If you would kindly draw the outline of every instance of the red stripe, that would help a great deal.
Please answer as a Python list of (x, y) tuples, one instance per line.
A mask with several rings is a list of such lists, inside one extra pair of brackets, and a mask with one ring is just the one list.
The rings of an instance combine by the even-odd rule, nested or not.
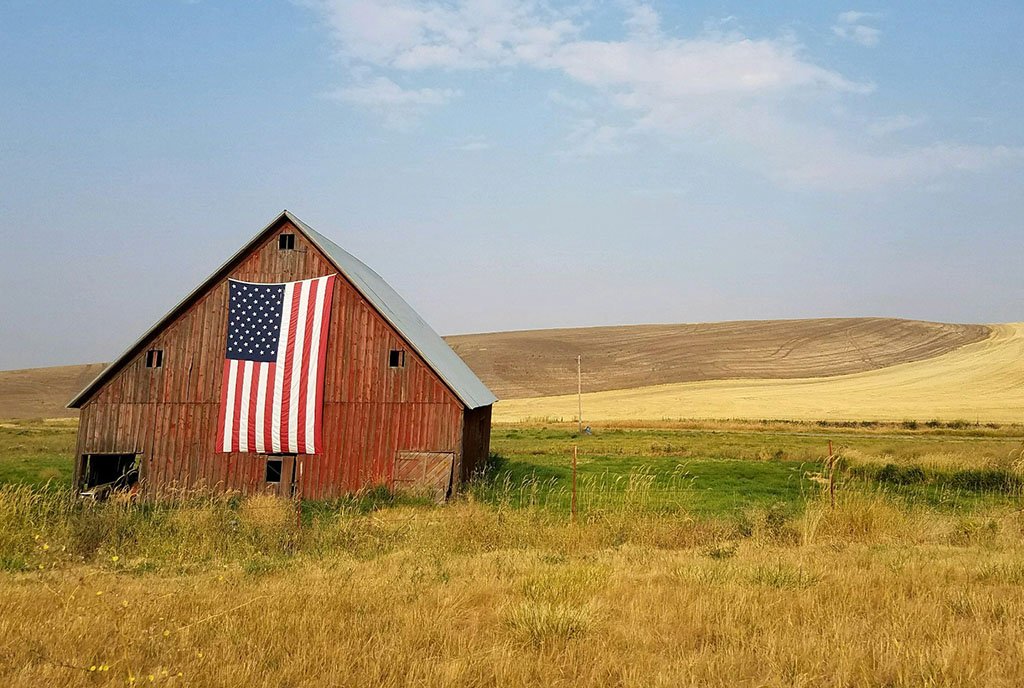
[(323, 393), (325, 376), (326, 354), (328, 334), (335, 277), (330, 275), (327, 280), (323, 305), (323, 310), (318, 351), (318, 358), (315, 408), (314, 439), (315, 445), (314, 450), (318, 453), (322, 451), (322, 433)]
[(264, 421), (262, 430), (264, 439), (264, 448), (267, 453), (272, 451), (273, 404), (274, 392), (274, 386), (276, 374), (276, 362), (267, 363), (267, 373), (264, 416)]
[(281, 404), (282, 408), (281, 417), (281, 440), (283, 452), (294, 452), (295, 450), (289, 435), (289, 423), (291, 399), (291, 382), (293, 374), (293, 362), (295, 350), (295, 341), (299, 315), (298, 311), (301, 292), (303, 284), (300, 282), (295, 284), (293, 290), (288, 339), (286, 343), (285, 362)]
[(230, 371), (231, 359), (225, 359), (222, 380), (221, 400), (217, 434), (217, 443), (215, 449), (215, 453), (222, 453), (224, 444), (226, 412), (227, 408), (228, 386)]
[(248, 449), (250, 453), (255, 453), (256, 434), (256, 417), (257, 401), (259, 385), (259, 374), (262, 367), (267, 364), (260, 362), (255, 362), (251, 365), (253, 367), (249, 390), (250, 395), (249, 399), (248, 420), (246, 429), (247, 443)]
[(241, 402), (244, 373), (244, 362), (240, 361), (235, 361), (236, 365), (236, 380), (234, 402), (233, 406), (234, 410), (233, 421), (231, 431), (231, 451), (235, 452), (239, 451), (240, 443), (239, 438)]
[(308, 283), (307, 288), (308, 293), (307, 304), (307, 310), (304, 317), (305, 323), (303, 345), (302, 366), (300, 376), (300, 392), (298, 400), (298, 443), (297, 452), (302, 453), (307, 453), (306, 434), (305, 430), (307, 413), (307, 397), (310, 362), (309, 358), (312, 347), (312, 340), (314, 317), (316, 306), (317, 280)]

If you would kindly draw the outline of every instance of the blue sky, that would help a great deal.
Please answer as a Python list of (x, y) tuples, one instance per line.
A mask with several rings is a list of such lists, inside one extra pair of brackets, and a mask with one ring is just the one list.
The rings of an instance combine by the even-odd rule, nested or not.
[(1024, 226), (1024, 6), (1018, 2), (903, 2), (886, 5), (821, 2), (528, 2), (520, 0), (312, 0), (301, 2), (8, 2), (0, 5), (0, 280), (5, 296), (0, 317), (0, 368), (110, 360), (281, 209), (288, 208), (377, 269), (442, 333), (564, 326), (789, 317), (882, 315), (961, 322), (1024, 321)]

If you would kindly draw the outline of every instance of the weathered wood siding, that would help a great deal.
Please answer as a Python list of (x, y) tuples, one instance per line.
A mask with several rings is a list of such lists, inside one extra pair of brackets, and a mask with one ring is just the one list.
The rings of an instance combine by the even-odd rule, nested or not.
[[(104, 452), (137, 452), (143, 456), (141, 475), (146, 490), (205, 487), (253, 492), (266, 490), (264, 455), (214, 453), (227, 321), (228, 277), (255, 282), (279, 282), (306, 279), (336, 272), (328, 260), (286, 221), (168, 325), (155, 335), (149, 344), (82, 407), (78, 454)], [(461, 457), (463, 406), (454, 394), (346, 279), (337, 279), (332, 305), (325, 377), (322, 455), (301, 457), (301, 493), (310, 498), (333, 497), (375, 484), (390, 484), (396, 451), (453, 451)], [(163, 368), (145, 368), (145, 349), (163, 349)], [(388, 351), (406, 349), (405, 368), (388, 368)], [(296, 250), (280, 251), (277, 235), (288, 232), (296, 234)]]

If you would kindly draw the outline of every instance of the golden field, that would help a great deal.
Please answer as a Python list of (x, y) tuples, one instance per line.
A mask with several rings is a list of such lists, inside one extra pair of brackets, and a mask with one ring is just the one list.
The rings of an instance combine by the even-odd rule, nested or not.
[[(74, 499), (67, 479), (31, 468), (44, 459), (53, 471), (70, 464), (74, 423), (0, 423), (0, 685), (5, 686), (578, 686), (1015, 686), (1024, 671), (1024, 447), (1021, 426), (864, 426), (710, 423), (656, 429), (604, 428), (582, 438), (566, 427), (496, 427), (491, 470), (445, 506), (399, 499), (382, 490), (338, 502), (297, 504), (267, 496), (181, 494), (164, 503)], [(822, 485), (826, 432), (843, 455), (834, 510)], [(580, 445), (579, 517), (572, 522), (567, 492), (572, 445)]]
[(230, 508), (220, 501), (146, 517), (106, 504), (91, 525), (53, 515), (18, 521), (41, 507), (26, 492), (0, 493), (0, 512), (13, 522), (0, 543), (7, 556), (20, 551), (30, 568), (0, 575), (0, 682), (6, 686), (700, 686), (1016, 686), (1024, 672), (1024, 560), (1020, 554), (1024, 521), (1018, 509), (995, 509), (966, 516), (897, 508), (882, 497), (846, 492), (835, 512), (819, 499), (791, 520), (766, 512), (751, 514), (746, 524), (616, 510), (573, 525), (562, 515), (536, 509), (504, 510), (466, 500), (438, 509), (401, 507), (367, 513), (347, 512), (317, 519), (294, 534), (290, 504), (260, 497)]
[[(1024, 417), (1024, 323), (992, 325), (990, 337), (935, 357), (847, 375), (795, 379), (721, 380), (667, 384), (583, 394), (583, 418), (589, 421), (610, 421), (697, 418), (717, 419), (746, 418), (805, 420), (964, 420), (972, 422), (1020, 422)], [(495, 421), (508, 422), (548, 418), (569, 420), (576, 417), (577, 402), (575, 394), (504, 400), (495, 405)]]

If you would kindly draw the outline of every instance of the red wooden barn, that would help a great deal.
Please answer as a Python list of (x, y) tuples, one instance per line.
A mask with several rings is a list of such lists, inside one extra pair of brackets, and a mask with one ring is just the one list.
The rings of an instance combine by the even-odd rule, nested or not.
[[(330, 498), (382, 484), (393, 488), (424, 487), (442, 496), (481, 466), (489, 451), (491, 407), (496, 398), (434, 330), (379, 275), (343, 249), (285, 210), (136, 342), (68, 404), (81, 410), (74, 481), (82, 491), (137, 484), (144, 494), (155, 495), (172, 490), (205, 489), (290, 495), (299, 490), (304, 498)], [(216, 446), (222, 392), (230, 279), (253, 283), (283, 283), (315, 278), (334, 273), (327, 337), (322, 396), (322, 443), (316, 454), (220, 453)]]

